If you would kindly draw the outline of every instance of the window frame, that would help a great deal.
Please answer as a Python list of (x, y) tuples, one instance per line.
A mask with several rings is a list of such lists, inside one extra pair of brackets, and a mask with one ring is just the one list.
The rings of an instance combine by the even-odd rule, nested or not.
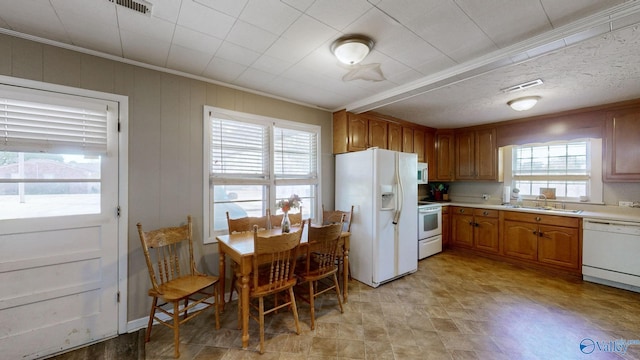
[[(276, 187), (290, 185), (308, 185), (315, 186), (315, 206), (309, 210), (315, 220), (321, 210), (322, 187), (321, 182), (322, 175), (321, 170), (321, 126), (254, 114), (241, 112), (205, 105), (203, 109), (203, 221), (203, 242), (206, 244), (218, 242), (215, 237), (219, 235), (227, 234), (227, 230), (214, 231), (213, 227), (214, 205), (214, 185), (261, 185), (266, 187), (266, 197), (261, 200), (266, 203), (264, 207), (274, 210), (276, 202)], [(221, 177), (217, 179), (211, 176), (211, 128), (210, 117), (212, 113), (221, 116), (227, 116), (230, 120), (246, 122), (268, 126), (269, 145), (268, 174), (265, 178), (253, 176), (228, 178)], [(315, 164), (316, 168), (315, 177), (309, 178), (299, 178), (283, 179), (275, 176), (275, 143), (274, 128), (282, 128), (316, 133), (316, 145)]]
[[(542, 143), (537, 142), (517, 145), (512, 145), (503, 147), (504, 160), (504, 184), (515, 188), (515, 179), (513, 175), (513, 165), (515, 153), (515, 148), (519, 147), (544, 146), (563, 144), (567, 144), (575, 142), (587, 142), (588, 151), (587, 155), (588, 159), (589, 173), (587, 200), (573, 197), (557, 197), (549, 202), (570, 202), (596, 204), (603, 204), (603, 182), (601, 177), (603, 164), (602, 153), (602, 139), (590, 138), (586, 139), (575, 139), (569, 140), (553, 141)], [(522, 195), (522, 200), (534, 200), (538, 197), (534, 195)], [(568, 175), (564, 180), (570, 181), (572, 176)], [(536, 175), (536, 179), (545, 177)], [(550, 177), (545, 180), (552, 180)], [(557, 178), (562, 179), (562, 175)]]

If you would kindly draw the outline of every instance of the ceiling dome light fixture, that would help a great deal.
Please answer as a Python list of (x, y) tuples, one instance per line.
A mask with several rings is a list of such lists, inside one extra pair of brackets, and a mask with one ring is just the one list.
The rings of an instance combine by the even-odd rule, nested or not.
[(368, 37), (361, 35), (348, 35), (335, 40), (330, 47), (332, 52), (340, 62), (349, 65), (353, 65), (362, 61), (370, 52), (374, 45), (374, 41)]
[(507, 103), (513, 110), (520, 111), (525, 111), (530, 109), (534, 106), (536, 105), (536, 104), (540, 98), (539, 96), (527, 96), (529, 97), (524, 97), (515, 99), (508, 102)]

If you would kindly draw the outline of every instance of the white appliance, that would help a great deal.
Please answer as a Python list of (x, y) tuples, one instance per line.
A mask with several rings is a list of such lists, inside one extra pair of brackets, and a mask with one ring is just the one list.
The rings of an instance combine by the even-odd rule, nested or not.
[(416, 178), (417, 164), (417, 155), (373, 148), (363, 151), (340, 154), (336, 156), (335, 207), (341, 209), (349, 208), (354, 204), (354, 211), (351, 227), (351, 237), (349, 257), (351, 274), (353, 278), (370, 286), (375, 287), (392, 280), (417, 271), (417, 251), (416, 247), (417, 229), (417, 182)]
[(442, 251), (442, 208), (441, 204), (435, 203), (430, 203), (426, 204), (418, 205), (418, 260), (420, 260), (440, 252)]
[(596, 219), (583, 219), (583, 262), (582, 271), (584, 280), (621, 288), (633, 291), (640, 292), (640, 223), (623, 221)]
[(428, 164), (426, 163), (418, 163), (417, 166), (417, 178), (418, 184), (428, 184)]

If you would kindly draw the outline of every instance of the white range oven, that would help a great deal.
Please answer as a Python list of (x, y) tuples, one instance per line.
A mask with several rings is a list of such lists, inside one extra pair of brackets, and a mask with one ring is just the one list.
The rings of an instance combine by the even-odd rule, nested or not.
[(435, 203), (418, 203), (418, 260), (420, 260), (440, 252), (442, 251), (442, 208), (441, 204)]

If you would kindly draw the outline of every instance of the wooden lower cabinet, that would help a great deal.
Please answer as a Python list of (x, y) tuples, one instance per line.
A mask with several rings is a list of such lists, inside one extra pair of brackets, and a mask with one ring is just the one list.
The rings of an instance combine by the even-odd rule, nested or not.
[(504, 247), (503, 254), (508, 257), (534, 261), (538, 264), (580, 273), (581, 269), (581, 219), (572, 217), (548, 215), (543, 215), (532, 213), (504, 211), (503, 238)]
[(449, 206), (442, 206), (442, 242), (443, 250), (449, 247), (451, 235), (451, 217), (449, 211)]
[(453, 245), (495, 253), (499, 253), (499, 226), (498, 211), (494, 210), (467, 208), (468, 207), (452, 207), (452, 223), (451, 227), (452, 241)]
[(537, 236), (533, 233), (535, 233), (538, 225), (505, 220), (503, 227), (504, 251), (504, 255), (517, 258), (531, 260), (537, 260)]
[(494, 258), (512, 262), (522, 263), (579, 274), (581, 273), (581, 219), (575, 217), (551, 215), (527, 212), (493, 210), (477, 208), (450, 206), (451, 226), (450, 246), (471, 250), (479, 254), (484, 253)]
[(569, 268), (577, 269), (580, 265), (579, 229), (573, 228), (554, 226), (548, 226), (540, 225), (538, 229), (538, 262)]

